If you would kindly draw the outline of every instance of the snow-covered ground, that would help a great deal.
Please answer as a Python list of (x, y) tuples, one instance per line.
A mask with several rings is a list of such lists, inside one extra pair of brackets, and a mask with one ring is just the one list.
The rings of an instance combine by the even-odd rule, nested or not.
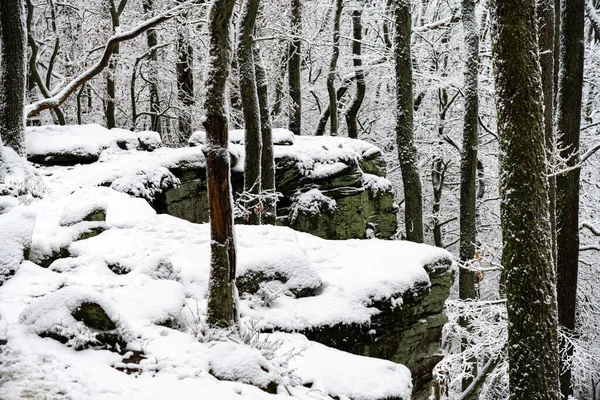
[[(367, 322), (378, 310), (370, 306), (373, 300), (399, 296), (417, 283), (428, 284), (428, 277), (422, 265), (450, 255), (442, 250), (406, 242), (371, 240), (329, 241), (279, 226), (237, 226), (238, 276), (286, 277), (263, 284), (255, 294), (242, 293), (239, 303), (241, 332), (210, 331), (204, 323), (209, 265), (209, 226), (195, 224), (166, 215), (157, 215), (144, 199), (130, 197), (131, 189), (148, 190), (148, 173), (122, 174), (126, 171), (164, 168), (165, 160), (183, 153), (190, 159), (201, 150), (191, 147), (172, 154), (165, 149), (150, 153), (130, 149), (132, 166), (107, 161), (111, 156), (98, 153), (100, 162), (83, 166), (41, 168), (39, 177), (46, 195), (42, 198), (25, 197), (26, 207), (9, 197), (0, 197), (0, 272), (6, 281), (0, 287), (0, 339), (7, 341), (0, 349), (0, 399), (28, 399), (267, 399), (276, 398), (373, 400), (391, 398), (409, 399), (411, 390), (410, 373), (406, 367), (384, 360), (351, 355), (307, 340), (302, 334), (278, 332), (270, 334), (258, 333), (261, 328), (277, 327), (292, 331), (320, 325)], [(85, 302), (100, 305), (112, 323), (110, 331), (120, 339), (114, 349), (101, 349), (96, 342), (98, 332), (73, 316)], [(113, 187), (120, 177), (123, 188), (101, 186), (107, 175), (113, 175)], [(65, 339), (65, 344), (46, 336), (50, 333)], [(96, 140), (97, 146), (107, 148), (114, 144)], [(296, 296), (301, 291), (310, 292), (310, 297)]]

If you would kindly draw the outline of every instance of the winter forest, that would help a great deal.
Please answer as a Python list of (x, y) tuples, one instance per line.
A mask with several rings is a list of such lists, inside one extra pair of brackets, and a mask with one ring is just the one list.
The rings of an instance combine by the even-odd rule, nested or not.
[(0, 399), (115, 399), (324, 400), (559, 399), (600, 400), (600, 43), (600, 0), (0, 0)]

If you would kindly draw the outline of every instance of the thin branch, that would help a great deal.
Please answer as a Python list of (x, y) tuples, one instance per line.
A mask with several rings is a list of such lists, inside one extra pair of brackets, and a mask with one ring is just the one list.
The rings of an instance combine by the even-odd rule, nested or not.
[(104, 49), (103, 56), (96, 64), (80, 75), (51, 98), (44, 99), (26, 106), (25, 113), (27, 117), (32, 117), (39, 114), (41, 111), (59, 106), (73, 93), (82, 85), (100, 73), (109, 63), (110, 59), (115, 47), (121, 42), (133, 39), (150, 29), (174, 17), (195, 3), (191, 3), (191, 5), (185, 4), (175, 7), (160, 15), (150, 19), (140, 24), (128, 31), (112, 36), (108, 41)]

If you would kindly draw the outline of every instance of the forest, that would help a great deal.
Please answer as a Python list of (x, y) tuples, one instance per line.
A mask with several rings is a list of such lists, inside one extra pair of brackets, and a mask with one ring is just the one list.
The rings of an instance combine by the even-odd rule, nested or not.
[(600, 399), (600, 57), (600, 0), (0, 0), (0, 399), (274, 399), (280, 397), (329, 400), (450, 399)]

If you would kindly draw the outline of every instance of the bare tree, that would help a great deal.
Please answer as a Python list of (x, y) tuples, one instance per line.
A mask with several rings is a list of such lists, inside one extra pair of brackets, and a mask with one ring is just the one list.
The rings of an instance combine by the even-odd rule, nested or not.
[(335, 79), (337, 71), (337, 64), (340, 53), (339, 38), (340, 40), (340, 22), (343, 5), (343, 0), (335, 0), (335, 10), (333, 22), (333, 31), (332, 52), (327, 79), (327, 87), (329, 99), (330, 117), (330, 136), (337, 136), (338, 132), (338, 113), (337, 98), (335, 86)]
[(395, 0), (395, 38), (394, 42), (396, 87), (396, 138), (403, 183), (405, 203), (405, 227), (408, 240), (421, 243), (424, 239), (423, 228), (421, 183), (417, 163), (418, 158), (413, 136), (413, 96), (411, 38), (411, 6), (409, 0)]
[(502, 156), (500, 160), (500, 204), (503, 248), (502, 263), (505, 273), (505, 289), (507, 300), (508, 330), (509, 391), (511, 399), (559, 399), (558, 322), (556, 299), (556, 282), (552, 256), (547, 188), (542, 85), (540, 73), (536, 24), (535, 0), (493, 0), (491, 6), (493, 25), (493, 47), (499, 144)]
[(247, 0), (243, 3), (239, 25), (237, 53), (240, 92), (244, 120), (245, 144), (244, 173), (244, 192), (249, 197), (247, 205), (249, 210), (248, 223), (253, 224), (260, 224), (260, 217), (261, 213), (258, 207), (258, 196), (261, 192), (261, 156), (262, 148), (260, 111), (255, 72), (255, 63), (253, 55), (253, 36), (260, 0)]
[(26, 69), (25, 65), (27, 38), (25, 26), (25, 15), (24, 2), (20, 0), (1, 0), (0, 5), (0, 128), (0, 134), (5, 145), (11, 148), (22, 156), (26, 155), (24, 115), (24, 105), (26, 82)]
[[(557, 277), (559, 283), (557, 287), (559, 324), (570, 331), (575, 330), (577, 285), (578, 279), (579, 251), (579, 204), (580, 168), (572, 168), (580, 164), (579, 150), (584, 58), (584, 0), (561, 1), (560, 64), (558, 83), (556, 121), (559, 156), (565, 160), (567, 171), (558, 175), (556, 179)], [(565, 399), (573, 393), (571, 385), (571, 368), (567, 362), (562, 366), (561, 383), (561, 391)], [(569, 343), (561, 343), (567, 355), (572, 355), (573, 350)]]
[(288, 77), (290, 100), (290, 111), (288, 127), (295, 135), (300, 135), (302, 130), (301, 127), (302, 112), (301, 81), (301, 60), (302, 12), (302, 0), (291, 0), (291, 27), (293, 36), (290, 42), (289, 48), (288, 65)]
[(235, 292), (236, 259), (235, 248), (235, 238), (233, 230), (233, 207), (228, 146), (228, 124), (227, 113), (224, 106), (225, 89), (229, 71), (231, 46), (230, 39), (230, 25), (235, 0), (215, 0), (211, 7), (208, 26), (210, 34), (209, 59), (207, 70), (207, 86), (204, 105), (205, 113), (204, 127), (206, 131), (207, 144), (204, 148), (207, 168), (207, 178), (211, 235), (211, 261), (208, 296), (207, 323), (213, 327), (228, 327), (236, 324), (237, 317)]
[(352, 51), (353, 53), (353, 65), (355, 69), (356, 83), (356, 92), (346, 111), (346, 118), (348, 133), (348, 137), (358, 139), (358, 129), (357, 116), (364, 99), (366, 90), (365, 77), (364, 71), (362, 65), (362, 21), (361, 23), (362, 9), (357, 9), (352, 11), (353, 33)]
[[(463, 140), (461, 156), (460, 217), (460, 245), (459, 254), (461, 263), (467, 264), (475, 258), (476, 235), (476, 194), (477, 172), (478, 132), (478, 119), (479, 111), (478, 88), (479, 50), (479, 31), (475, 11), (475, 0), (462, 0), (462, 8), (461, 13), (466, 51), (464, 81), (464, 111)], [(473, 299), (477, 298), (476, 287), (476, 273), (464, 267), (459, 269), (459, 296), (461, 300)], [(462, 384), (464, 391), (471, 384), (472, 380), (466, 378)], [(467, 325), (465, 320), (462, 325)]]

